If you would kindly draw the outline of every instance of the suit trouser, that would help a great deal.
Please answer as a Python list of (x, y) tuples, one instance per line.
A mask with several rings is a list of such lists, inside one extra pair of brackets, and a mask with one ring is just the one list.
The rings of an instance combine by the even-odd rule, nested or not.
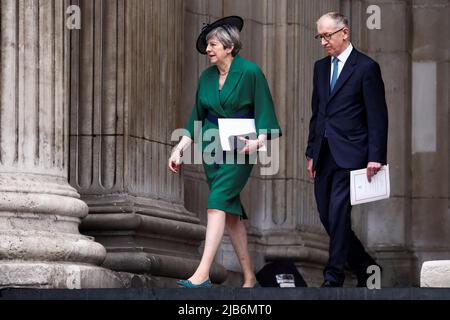
[(365, 273), (368, 266), (376, 263), (365, 250), (359, 239), (355, 235), (351, 227), (350, 181), (350, 170), (341, 168), (336, 163), (330, 151), (327, 139), (323, 139), (316, 170), (316, 174), (314, 186), (315, 195), (321, 222), (325, 228), (330, 238), (329, 249), (329, 259), (324, 271), (324, 279), (342, 284), (345, 278), (345, 268), (347, 262), (349, 269), (357, 274)]

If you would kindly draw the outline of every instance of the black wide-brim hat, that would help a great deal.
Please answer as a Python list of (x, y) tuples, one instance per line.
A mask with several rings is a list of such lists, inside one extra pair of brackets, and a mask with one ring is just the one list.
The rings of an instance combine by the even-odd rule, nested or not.
[(240, 31), (242, 30), (244, 22), (242, 18), (238, 16), (229, 16), (220, 19), (210, 24), (206, 24), (202, 29), (200, 34), (198, 37), (196, 45), (197, 50), (202, 54), (206, 54), (207, 43), (206, 38), (210, 31), (216, 28), (224, 25), (228, 25), (236, 27)]

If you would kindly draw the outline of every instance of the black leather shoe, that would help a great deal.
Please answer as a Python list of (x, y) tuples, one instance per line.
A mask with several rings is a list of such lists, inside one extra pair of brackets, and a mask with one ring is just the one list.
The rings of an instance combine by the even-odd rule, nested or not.
[(328, 280), (325, 280), (322, 284), (321, 286), (322, 288), (327, 287), (342, 287), (342, 284), (340, 284), (336, 282)]

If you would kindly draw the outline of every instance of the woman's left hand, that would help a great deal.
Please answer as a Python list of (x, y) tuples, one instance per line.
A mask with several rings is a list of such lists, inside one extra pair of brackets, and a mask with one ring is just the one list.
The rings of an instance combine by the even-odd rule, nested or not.
[(242, 137), (239, 137), (239, 139), (245, 143), (245, 147), (239, 151), (240, 153), (251, 154), (258, 150), (261, 145), (259, 140), (258, 139), (252, 140), (246, 139)]

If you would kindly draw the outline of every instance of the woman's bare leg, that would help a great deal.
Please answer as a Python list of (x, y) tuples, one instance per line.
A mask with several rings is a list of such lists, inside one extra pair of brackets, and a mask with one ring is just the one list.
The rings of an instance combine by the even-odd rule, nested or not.
[(256, 278), (253, 269), (253, 267), (248, 250), (247, 233), (245, 225), (238, 215), (237, 216), (230, 214), (226, 214), (226, 223), (227, 231), (230, 237), (233, 246), (241, 266), (243, 272), (244, 280), (243, 287), (254, 287), (256, 282)]
[(205, 281), (209, 278), (210, 269), (213, 262), (224, 233), (226, 214), (224, 211), (213, 209), (208, 209), (207, 226), (205, 242), (204, 249), (200, 264), (195, 272), (189, 279), (193, 284), (199, 284)]

